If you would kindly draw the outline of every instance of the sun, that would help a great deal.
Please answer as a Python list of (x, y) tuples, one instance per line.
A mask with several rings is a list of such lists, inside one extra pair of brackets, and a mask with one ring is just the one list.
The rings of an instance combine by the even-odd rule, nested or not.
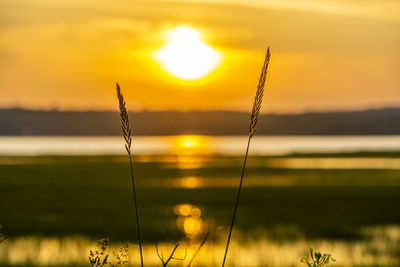
[(185, 80), (195, 80), (204, 77), (216, 68), (221, 59), (220, 54), (214, 49), (202, 41), (202, 37), (199, 31), (193, 28), (185, 26), (179, 26), (167, 32), (167, 44), (155, 54), (157, 61), (161, 63), (163, 67), (167, 72), (176, 77)]

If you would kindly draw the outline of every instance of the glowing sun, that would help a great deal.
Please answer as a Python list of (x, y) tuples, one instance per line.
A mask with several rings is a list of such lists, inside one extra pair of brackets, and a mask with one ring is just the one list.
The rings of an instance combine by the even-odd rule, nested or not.
[(160, 50), (156, 53), (155, 57), (162, 65), (167, 72), (176, 77), (185, 80), (195, 80), (203, 77), (215, 69), (219, 62), (221, 57), (219, 53), (211, 47), (202, 41), (200, 32), (192, 28), (185, 26), (180, 26), (170, 30), (167, 34), (167, 44)]

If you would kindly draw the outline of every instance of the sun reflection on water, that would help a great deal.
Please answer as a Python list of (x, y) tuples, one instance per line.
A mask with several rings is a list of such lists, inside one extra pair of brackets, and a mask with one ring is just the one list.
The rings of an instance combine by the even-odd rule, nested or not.
[(180, 155), (177, 157), (177, 161), (176, 164), (179, 169), (196, 169), (200, 168), (204, 166), (204, 161), (199, 157), (195, 155)]
[(209, 144), (209, 137), (192, 135), (183, 135), (181, 136), (173, 136), (169, 138), (170, 148), (170, 154), (174, 156), (173, 163), (175, 163), (179, 169), (193, 169), (203, 167), (206, 160), (207, 159), (203, 156), (211, 152)]
[(177, 217), (176, 224), (179, 230), (181, 230), (188, 238), (193, 239), (197, 238), (208, 230), (208, 226), (206, 221), (201, 218), (202, 213), (199, 207), (189, 204), (185, 203), (183, 204), (179, 204), (174, 207), (174, 213), (179, 216)]
[(183, 135), (179, 136), (173, 136), (169, 137), (169, 141), (172, 146), (171, 152), (173, 153), (180, 154), (205, 154), (206, 152), (210, 152), (210, 137), (205, 136), (193, 135)]
[(188, 177), (185, 177), (181, 179), (179, 179), (179, 183), (180, 187), (186, 188), (189, 189), (197, 188), (202, 186), (202, 183), (201, 178), (192, 176)]
[(188, 136), (184, 136), (186, 137), (183, 137), (181, 141), (181, 145), (186, 148), (188, 148), (195, 147), (197, 143), (197, 138), (192, 137)]

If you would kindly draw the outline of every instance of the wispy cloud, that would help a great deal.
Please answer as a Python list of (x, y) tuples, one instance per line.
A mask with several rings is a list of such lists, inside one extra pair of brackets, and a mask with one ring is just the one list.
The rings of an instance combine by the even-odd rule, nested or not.
[(400, 21), (400, 2), (391, 0), (352, 0), (348, 1), (342, 0), (186, 0), (182, 1), (176, 0), (158, 0), (161, 2), (182, 2), (218, 4), (231, 5), (248, 6), (262, 8), (284, 9), (309, 11), (327, 14), (366, 17), (394, 20)]

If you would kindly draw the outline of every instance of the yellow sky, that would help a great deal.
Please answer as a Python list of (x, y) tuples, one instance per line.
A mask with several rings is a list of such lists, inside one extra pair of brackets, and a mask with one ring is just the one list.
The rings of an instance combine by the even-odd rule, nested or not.
[[(114, 85), (117, 80), (126, 94), (129, 110), (203, 110), (208, 109), (249, 110), (266, 48), (271, 46), (272, 56), (264, 101), (264, 112), (298, 112), (308, 110), (356, 109), (400, 105), (400, 2), (388, 0), (224, 0), (149, 1), (118, 0), (0, 0), (0, 107), (14, 107), (76, 109), (116, 109)], [(205, 43), (220, 53), (221, 61), (216, 69), (200, 81), (184, 82), (168, 74), (154, 58), (154, 53), (166, 45), (165, 33), (182, 24), (200, 31)]]

